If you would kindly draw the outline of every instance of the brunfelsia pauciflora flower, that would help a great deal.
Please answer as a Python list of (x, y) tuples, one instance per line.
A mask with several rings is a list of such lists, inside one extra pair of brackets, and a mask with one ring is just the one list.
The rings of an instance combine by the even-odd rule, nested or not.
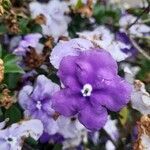
[(58, 71), (58, 75), (60, 79), (64, 86), (64, 88), (54, 94), (52, 98), (52, 106), (54, 110), (67, 117), (77, 115), (79, 120), (84, 126), (90, 130), (98, 130), (104, 126), (107, 120), (108, 112), (107, 114), (107, 109), (111, 111), (117, 112), (122, 108), (129, 102), (131, 91), (131, 86), (123, 79), (118, 75), (118, 69), (116, 61), (112, 57), (109, 53), (104, 50), (95, 48), (88, 51), (81, 52), (78, 56), (65, 56), (62, 60), (59, 67)]

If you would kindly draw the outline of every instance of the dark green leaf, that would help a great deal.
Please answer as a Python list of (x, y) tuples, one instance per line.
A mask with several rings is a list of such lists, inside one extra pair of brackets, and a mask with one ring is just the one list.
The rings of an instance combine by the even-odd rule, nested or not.
[(5, 55), (4, 62), (5, 73), (24, 73), (23, 69), (18, 65), (17, 66), (17, 61), (20, 59), (18, 57), (12, 54), (8, 54), (6, 57)]
[(8, 125), (12, 125), (10, 124), (18, 122), (21, 120), (22, 116), (21, 111), (14, 105), (12, 106), (8, 109), (5, 111), (5, 118), (9, 118), (9, 120)]
[(29, 20), (24, 18), (20, 18), (22, 19), (19, 19), (18, 24), (19, 22), (19, 29), (21, 30), (21, 34), (25, 34), (29, 32), (29, 30), (27, 26), (29, 22)]
[(2, 56), (2, 47), (0, 43), (0, 59)]
[(7, 32), (7, 29), (5, 25), (1, 23), (0, 24), (0, 34), (3, 34)]
[(4, 83), (8, 86), (9, 90), (10, 88), (11, 90), (16, 88), (18, 83), (20, 79), (21, 74), (15, 73), (7, 73), (5, 74)]

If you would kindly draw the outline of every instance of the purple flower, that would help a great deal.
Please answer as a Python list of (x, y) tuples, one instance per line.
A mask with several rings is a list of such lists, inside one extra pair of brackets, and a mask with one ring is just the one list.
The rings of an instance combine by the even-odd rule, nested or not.
[(43, 48), (43, 45), (39, 43), (39, 41), (42, 36), (42, 35), (38, 33), (33, 33), (35, 34), (29, 34), (24, 37), (23, 40), (20, 41), (19, 46), (15, 49), (14, 49), (13, 53), (20, 56), (24, 56), (29, 49), (29, 47), (37, 48), (36, 49), (38, 53), (40, 53), (42, 48)]
[(52, 99), (52, 107), (61, 114), (65, 116), (72, 116), (77, 114), (80, 122), (87, 128), (91, 130), (97, 130), (104, 126), (107, 120), (107, 109), (114, 111), (118, 111), (128, 103), (131, 91), (131, 88), (129, 84), (117, 75), (117, 64), (108, 52), (100, 49), (91, 50), (83, 52), (81, 52), (79, 56), (67, 56), (63, 58), (60, 64), (58, 75), (63, 84), (64, 84), (65, 88), (55, 93)]
[(137, 51), (133, 46), (131, 43), (130, 39), (129, 38), (125, 32), (118, 32), (116, 35), (116, 40), (117, 40), (127, 45), (128, 47), (129, 48), (125, 47), (127, 48), (121, 48), (122, 52), (123, 52), (129, 55), (130, 56), (135, 56), (137, 52)]
[(0, 149), (3, 150), (21, 150), (23, 145), (24, 138), (26, 138), (30, 136), (36, 140), (38, 140), (41, 135), (42, 135), (43, 131), (43, 126), (40, 120), (34, 119), (35, 120), (24, 121), (17, 123), (14, 124), (8, 128), (4, 129), (5, 130), (0, 130)]
[(44, 126), (44, 131), (50, 134), (55, 134), (57, 131), (58, 127), (56, 121), (53, 119), (54, 111), (51, 107), (52, 101), (51, 103), (51, 98), (54, 92), (58, 91), (59, 90), (59, 86), (58, 85), (54, 83), (43, 75), (39, 75), (37, 78), (37, 80), (34, 87), (30, 85), (27, 85), (23, 87), (19, 94), (19, 102), (23, 109), (24, 109), (24, 113), (25, 117), (30, 118), (35, 118), (41, 120)]

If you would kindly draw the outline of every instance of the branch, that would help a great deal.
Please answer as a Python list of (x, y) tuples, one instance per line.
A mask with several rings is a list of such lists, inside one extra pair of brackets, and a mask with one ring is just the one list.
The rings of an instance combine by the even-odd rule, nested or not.
[(150, 56), (141, 48), (131, 36), (129, 36), (129, 38), (134, 47), (146, 58), (149, 60), (150, 60)]
[(147, 5), (149, 6), (145, 8), (141, 13), (135, 20), (134, 22), (130, 24), (127, 28), (127, 30), (133, 26), (135, 24), (136, 24), (143, 14), (147, 13), (145, 12), (149, 13), (150, 9), (150, 4)]

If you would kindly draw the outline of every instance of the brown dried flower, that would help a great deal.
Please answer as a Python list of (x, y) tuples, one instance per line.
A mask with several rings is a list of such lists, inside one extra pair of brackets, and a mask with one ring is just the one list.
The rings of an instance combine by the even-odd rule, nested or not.
[(9, 32), (12, 33), (16, 34), (20, 32), (19, 25), (17, 19), (17, 15), (13, 10), (9, 10), (11, 11), (6, 15), (4, 19), (7, 26)]
[(44, 46), (49, 49), (52, 49), (54, 41), (54, 38), (50, 36), (48, 38), (47, 36), (46, 42), (45, 40)]
[(14, 103), (13, 98), (9, 95), (10, 91), (8, 89), (4, 89), (2, 92), (1, 98), (0, 101), (0, 106), (7, 108), (6, 109), (10, 108), (10, 106)]
[(0, 84), (4, 78), (4, 64), (2, 59), (0, 59)]
[(43, 54), (38, 54), (34, 48), (30, 47), (30, 51), (28, 51), (25, 58), (24, 59), (25, 62), (28, 67), (34, 69), (32, 68), (37, 68), (41, 66), (45, 60), (45, 56), (41, 55)]
[(42, 14), (38, 15), (35, 19), (35, 23), (40, 25), (45, 24), (46, 24), (46, 19), (44, 15)]
[(4, 13), (4, 9), (2, 5), (0, 3), (0, 15), (1, 17)]
[(144, 83), (139, 80), (135, 80), (134, 82), (134, 86), (137, 91), (140, 91), (141, 89), (144, 85)]
[(144, 117), (143, 115), (138, 123), (137, 121), (138, 133), (138, 138), (134, 145), (134, 150), (146, 150), (146, 149), (148, 145), (144, 144), (148, 142), (146, 141), (150, 141), (150, 117), (146, 115), (144, 115)]
[(86, 2), (88, 3), (79, 8), (74, 10), (74, 12), (80, 13), (84, 16), (89, 17), (91, 17), (93, 13), (93, 0), (89, 0)]

